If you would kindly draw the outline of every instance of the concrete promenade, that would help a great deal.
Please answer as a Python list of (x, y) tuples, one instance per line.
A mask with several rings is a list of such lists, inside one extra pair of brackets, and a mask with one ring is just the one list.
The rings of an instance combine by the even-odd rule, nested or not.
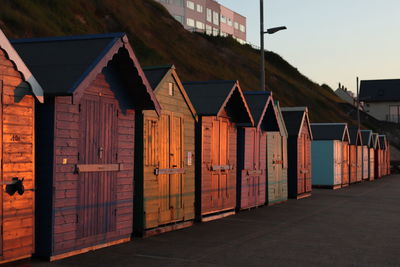
[(32, 266), (124, 266), (165, 267), (169, 266), (200, 267), (230, 266), (235, 267), (264, 266), (400, 266), (400, 175), (392, 175), (373, 182), (366, 182), (335, 191), (314, 188), (312, 197), (300, 200), (290, 200), (286, 203), (270, 207), (262, 207), (219, 220), (195, 225), (190, 228), (144, 239), (137, 239), (132, 242), (91, 252), (55, 262), (49, 263), (36, 259), (32, 260)]

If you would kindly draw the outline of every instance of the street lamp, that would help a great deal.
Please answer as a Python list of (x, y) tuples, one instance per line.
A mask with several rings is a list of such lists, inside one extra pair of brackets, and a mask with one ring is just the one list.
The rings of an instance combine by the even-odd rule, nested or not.
[(261, 65), (261, 87), (262, 91), (266, 91), (265, 84), (265, 63), (264, 38), (264, 34), (273, 34), (279, 31), (288, 29), (284, 26), (276, 27), (267, 29), (267, 31), (264, 30), (264, 15), (263, 0), (260, 0), (260, 35)]

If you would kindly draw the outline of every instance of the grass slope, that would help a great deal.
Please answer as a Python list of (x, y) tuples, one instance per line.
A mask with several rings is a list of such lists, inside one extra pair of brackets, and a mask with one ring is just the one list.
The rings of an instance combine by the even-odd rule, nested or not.
[[(1, 0), (0, 17), (0, 26), (9, 38), (36, 37), (116, 32), (121, 31), (126, 32), (142, 65), (156, 65), (174, 63), (182, 80), (234, 79), (239, 80), (244, 90), (257, 90), (259, 86), (259, 52), (249, 46), (239, 44), (230, 38), (212, 37), (186, 31), (179, 23), (175, 21), (161, 5), (151, 0)], [(308, 106), (310, 110), (311, 120), (315, 122), (355, 122), (343, 112), (340, 105), (341, 101), (329, 87), (319, 85), (311, 81), (278, 55), (271, 52), (266, 53), (267, 87), (273, 91), (275, 98), (279, 100), (282, 106)]]

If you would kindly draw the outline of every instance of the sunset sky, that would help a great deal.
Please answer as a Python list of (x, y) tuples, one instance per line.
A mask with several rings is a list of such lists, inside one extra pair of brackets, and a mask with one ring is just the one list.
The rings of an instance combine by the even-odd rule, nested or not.
[[(265, 28), (286, 25), (288, 30), (265, 36), (265, 49), (276, 52), (293, 65), (312, 80), (320, 84), (326, 83), (336, 90), (339, 82), (343, 84), (351, 90), (356, 91), (356, 75), (363, 79), (377, 79), (400, 78), (400, 0), (395, 0), (264, 0), (265, 16)], [(259, 45), (259, 0), (219, 0), (220, 3), (247, 17), (248, 41), (255, 44)]]

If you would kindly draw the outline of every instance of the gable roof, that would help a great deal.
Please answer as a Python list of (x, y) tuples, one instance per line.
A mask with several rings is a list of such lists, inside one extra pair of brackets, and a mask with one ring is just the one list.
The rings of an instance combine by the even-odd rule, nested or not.
[(45, 95), (72, 95), (77, 96), (81, 95), (83, 91), (108, 64), (112, 61), (117, 61), (120, 66), (119, 72), (129, 78), (135, 90), (142, 89), (134, 93), (139, 95), (137, 102), (145, 108), (155, 108), (158, 113), (160, 107), (135, 55), (127, 37), (125, 33), (111, 33), (109, 34), (104, 34), (73, 36), (41, 38), (11, 40), (12, 44), (27, 64), (39, 81), (43, 87)]
[(30, 86), (33, 93), (40, 102), (44, 101), (43, 93), (43, 89), (26, 65), (5, 35), (0, 28), (0, 49), (4, 50), (8, 59), (12, 61), (15, 65), (17, 70), (20, 72), (24, 79)]
[(279, 102), (280, 101), (274, 101), (274, 109), (275, 109), (277, 114), (279, 127), (281, 135), (284, 136), (288, 137), (288, 133), (285, 122), (283, 118), (282, 112), (281, 109)]
[(384, 79), (382, 80), (362, 80), (360, 84), (360, 100), (367, 102), (373, 102), (396, 101), (400, 101), (400, 79)]
[(279, 131), (278, 116), (273, 103), (272, 92), (262, 91), (254, 91), (250, 92), (244, 92), (244, 96), (248, 105), (254, 120), (255, 126), (259, 129), (261, 128), (266, 131)]
[(228, 114), (237, 123), (254, 125), (254, 121), (246, 101), (244, 97), (238, 81), (231, 80), (229, 81), (215, 81), (193, 82), (184, 82), (183, 85), (198, 115), (205, 116), (220, 116), (226, 108)]
[(311, 141), (313, 137), (308, 114), (308, 108), (306, 107), (282, 107), (281, 109), (282, 113), (288, 133), (291, 136), (300, 136), (301, 130), (305, 122), (307, 124), (308, 132), (309, 130)]
[(379, 135), (378, 133), (374, 133), (372, 134), (373, 148), (376, 149), (380, 149), (380, 144)]
[(362, 146), (363, 144), (362, 140), (361, 133), (360, 129), (357, 127), (349, 127), (350, 143), (350, 145), (360, 145)]
[(373, 140), (372, 136), (373, 132), (370, 130), (361, 130), (362, 141), (363, 145), (365, 145), (369, 147), (373, 147)]
[(153, 90), (153, 91), (157, 91), (159, 87), (163, 84), (167, 77), (172, 76), (176, 83), (187, 105), (195, 119), (197, 120), (197, 114), (195, 109), (186, 92), (178, 75), (177, 74), (176, 69), (174, 65), (167, 65), (163, 66), (153, 66), (143, 67), (143, 70)]
[(313, 135), (313, 140), (331, 140), (348, 141), (350, 140), (348, 126), (347, 128), (347, 123), (310, 123)]
[(387, 140), (385, 135), (379, 135), (380, 148), (382, 149), (386, 149), (387, 145), (386, 144)]

